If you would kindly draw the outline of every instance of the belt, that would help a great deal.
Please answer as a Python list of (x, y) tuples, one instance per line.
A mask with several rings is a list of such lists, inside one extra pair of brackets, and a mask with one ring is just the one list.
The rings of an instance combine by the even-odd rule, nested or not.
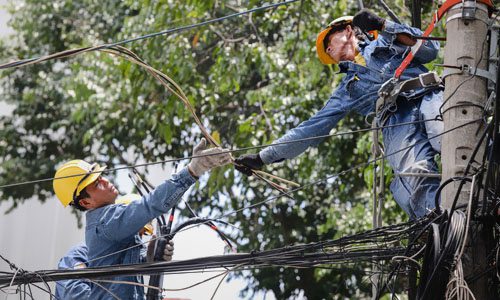
[(398, 81), (397, 79), (393, 78), (383, 84), (378, 92), (379, 97), (377, 100), (375, 110), (377, 122), (379, 126), (384, 123), (391, 114), (397, 110), (396, 100), (401, 93), (421, 88), (430, 88), (439, 86), (441, 83), (440, 77), (434, 72), (429, 72), (418, 75), (418, 77), (403, 81)]

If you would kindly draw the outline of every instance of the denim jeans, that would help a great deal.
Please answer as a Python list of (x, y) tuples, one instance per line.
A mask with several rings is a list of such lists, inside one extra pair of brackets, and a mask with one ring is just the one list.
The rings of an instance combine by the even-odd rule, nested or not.
[[(390, 188), (395, 200), (399, 205), (412, 219), (424, 216), (435, 207), (435, 194), (441, 180), (433, 177), (413, 176), (401, 176), (400, 173), (412, 173), (416, 175), (424, 173), (439, 173), (434, 157), (438, 153), (431, 143), (433, 139), (437, 147), (441, 139), (439, 135), (442, 130), (442, 122), (438, 121), (416, 123), (400, 126), (386, 127), (382, 130), (385, 152), (388, 161), (394, 172), (394, 178), (391, 184)], [(422, 100), (418, 99), (408, 100), (404, 98), (399, 98), (397, 104), (397, 111), (390, 116), (384, 126), (421, 121), (425, 119), (430, 119), (432, 108), (428, 108), (428, 103), (432, 103), (434, 107), (439, 107), (442, 99), (442, 92), (437, 91), (425, 95)], [(422, 108), (428, 109), (423, 114)]]

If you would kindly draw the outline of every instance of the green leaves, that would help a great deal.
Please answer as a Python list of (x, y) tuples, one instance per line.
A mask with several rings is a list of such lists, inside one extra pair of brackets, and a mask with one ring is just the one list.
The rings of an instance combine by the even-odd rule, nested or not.
[[(171, 77), (183, 88), (204, 124), (213, 132), (218, 131), (223, 147), (240, 148), (267, 144), (308, 118), (323, 106), (340, 78), (331, 66), (323, 66), (317, 60), (314, 46), (317, 32), (336, 16), (356, 13), (358, 2), (318, 0), (295, 4), (228, 20), (220, 23), (128, 44), (142, 59)], [(13, 116), (0, 117), (0, 184), (51, 177), (60, 162), (75, 158), (105, 162), (110, 168), (117, 162), (134, 164), (136, 160), (124, 161), (123, 153), (130, 153), (149, 162), (190, 155), (193, 144), (202, 138), (190, 115), (179, 101), (140, 67), (103, 53), (87, 53), (75, 58), (48, 62), (15, 70), (3, 71), (0, 75), (3, 101), (15, 106)], [(19, 42), (0, 47), (2, 61), (10, 60), (13, 55), (23, 58), (41, 55), (70, 48), (110, 42), (211, 19), (268, 3), (264, 1), (215, 1), (197, 0), (181, 1), (55, 0), (50, 2), (28, 0), (24, 6), (13, 8), (12, 27), (18, 31)], [(371, 216), (370, 186), (372, 173), (370, 166), (304, 189), (294, 194), (294, 201), (281, 199), (229, 216), (226, 221), (240, 224), (241, 230), (233, 236), (241, 242), (239, 250), (269, 249), (295, 243), (304, 243), (346, 235), (370, 228)], [(347, 270), (298, 270), (272, 268), (252, 271), (247, 292), (260, 290), (272, 291), (277, 299), (286, 299), (298, 293), (309, 299), (365, 297), (370, 293), (370, 287), (363, 283), (365, 276), (362, 264), (351, 268), (352, 280), (346, 281), (342, 276)], [(298, 157), (266, 168), (272, 174), (304, 184), (326, 177), (367, 161), (371, 155), (369, 134), (355, 134), (326, 140)], [(208, 206), (213, 211), (237, 210), (278, 194), (264, 183), (253, 178), (246, 178), (229, 166), (214, 171), (192, 190), (190, 201), (196, 209)], [(37, 195), (41, 201), (52, 194), (51, 183), (0, 190), (1, 202), (12, 198), (16, 204)], [(385, 222), (401, 220), (404, 216), (392, 200), (386, 200)], [(348, 116), (335, 130), (346, 131), (365, 126), (362, 117)], [(386, 179), (390, 180), (390, 169), (386, 168)], [(390, 7), (403, 11), (388, 0)]]

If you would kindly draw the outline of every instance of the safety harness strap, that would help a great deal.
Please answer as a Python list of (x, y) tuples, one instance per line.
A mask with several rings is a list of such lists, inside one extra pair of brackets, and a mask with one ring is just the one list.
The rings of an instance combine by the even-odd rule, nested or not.
[(441, 84), (441, 80), (435, 71), (421, 74), (417, 77), (405, 81), (399, 82), (394, 78), (383, 84), (378, 93), (379, 97), (377, 100), (375, 109), (377, 122), (379, 124), (384, 124), (387, 118), (390, 114), (387, 112), (394, 112), (396, 107), (396, 102), (397, 98), (401, 93), (422, 88), (431, 88), (439, 86)]

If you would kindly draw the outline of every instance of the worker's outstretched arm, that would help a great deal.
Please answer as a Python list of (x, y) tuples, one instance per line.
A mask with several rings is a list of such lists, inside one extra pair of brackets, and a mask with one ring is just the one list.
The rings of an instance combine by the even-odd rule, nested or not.
[[(381, 38), (374, 42), (381, 44), (380, 46), (388, 46), (397, 54), (404, 54), (408, 52), (408, 47), (414, 46), (419, 40), (412, 38), (415, 36), (420, 36), (424, 33), (420, 29), (411, 27), (404, 24), (398, 24), (389, 20), (383, 19), (367, 9), (363, 9), (354, 16), (353, 21), (353, 25), (366, 32), (374, 30), (379, 30)], [(439, 42), (427, 40), (426, 41), (422, 40), (423, 44), (415, 56), (415, 61), (421, 63), (426, 63), (434, 60), (437, 56), (440, 47)]]
[[(167, 180), (154, 189), (152, 192), (144, 196), (139, 201), (133, 201), (127, 205), (110, 205), (101, 209), (105, 210), (100, 212), (98, 228), (107, 239), (114, 241), (120, 241), (135, 235), (142, 227), (155, 218), (166, 212), (180, 201), (183, 195), (191, 185), (195, 182), (197, 178), (210, 169), (227, 164), (231, 161), (230, 155), (225, 149), (217, 148), (206, 149), (206, 142), (204, 138), (201, 143), (194, 148), (193, 156), (203, 156), (201, 157), (193, 158), (192, 162), (178, 173), (173, 175), (172, 179)], [(88, 214), (97, 213), (89, 210)]]
[[(340, 120), (352, 109), (349, 101), (341, 101), (341, 98), (346, 96), (342, 93), (345, 82), (342, 82), (339, 87), (334, 93), (324, 107), (308, 120), (303, 122), (296, 127), (290, 130), (283, 136), (273, 143), (289, 142), (317, 136), (328, 135), (331, 129), (335, 127)], [(250, 169), (259, 169), (265, 164), (269, 164), (282, 161), (282, 160), (293, 158), (304, 152), (309, 146), (315, 146), (320, 143), (323, 139), (311, 139), (303, 141), (268, 147), (256, 154), (244, 155), (235, 160), (236, 168), (243, 173), (247, 175), (251, 175)]]

